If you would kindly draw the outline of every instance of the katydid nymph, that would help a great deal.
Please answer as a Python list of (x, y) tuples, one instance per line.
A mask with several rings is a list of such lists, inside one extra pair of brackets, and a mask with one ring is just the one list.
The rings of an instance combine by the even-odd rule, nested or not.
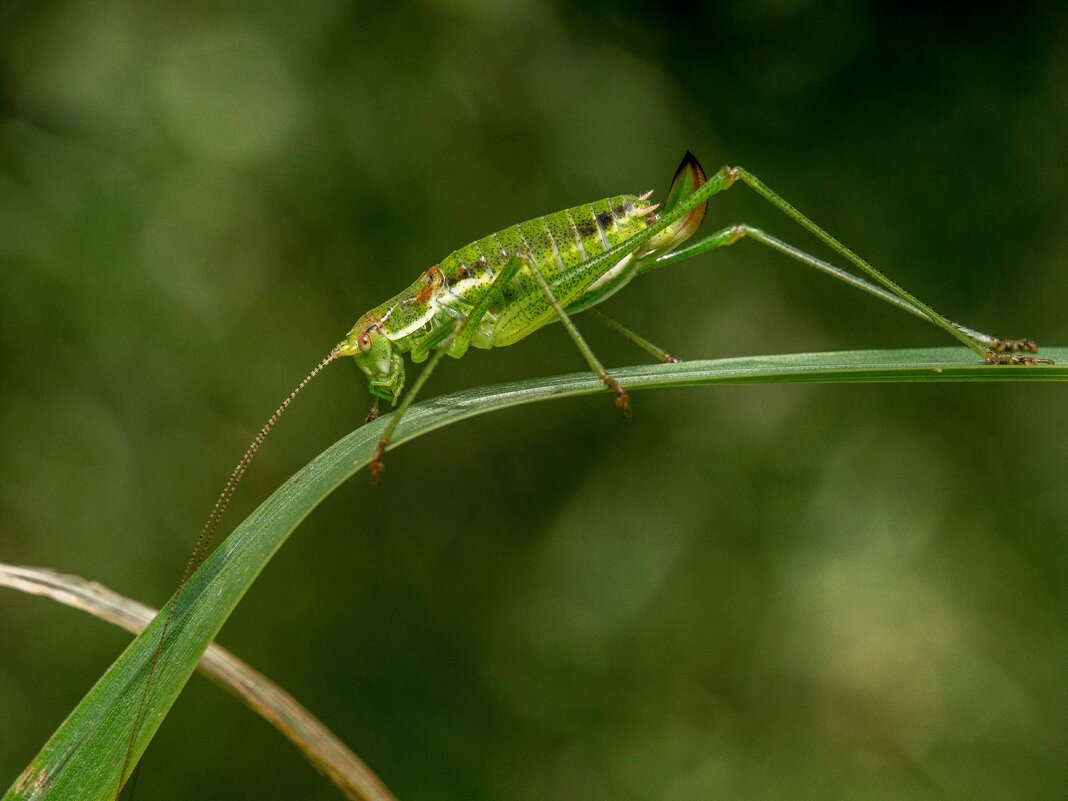
[[(148, 691), (182, 587), (203, 556), (236, 487), (262, 442), (294, 398), (327, 364), (350, 356), (367, 378), (373, 404), (368, 419), (376, 418), (382, 400), (397, 407), (384, 429), (370, 464), (371, 483), (378, 483), (390, 437), (431, 374), (446, 355), (459, 359), (471, 347), (486, 349), (511, 345), (554, 321), (562, 324), (585, 360), (626, 416), (631, 412), (627, 393), (603, 366), (570, 319), (585, 310), (660, 361), (671, 362), (675, 357), (595, 308), (641, 274), (749, 238), (871, 294), (941, 328), (990, 364), (1034, 365), (1051, 361), (1033, 357), (1038, 347), (1030, 340), (1001, 340), (950, 321), (882, 274), (741, 167), (724, 167), (708, 178), (692, 153), (685, 154), (662, 205), (652, 202), (652, 193), (617, 195), (529, 220), (484, 237), (457, 250), (421, 274), (407, 289), (363, 314), (349, 332), (300, 383), (265, 424), (234, 469), (206, 521), (169, 608), (150, 669), (119, 780), (120, 789), (127, 777)], [(710, 198), (738, 183), (748, 186), (867, 277), (861, 277), (811, 255), (746, 223), (727, 226), (696, 242), (683, 246), (700, 228)], [(428, 362), (416, 380), (406, 390), (405, 353), (413, 363)]]

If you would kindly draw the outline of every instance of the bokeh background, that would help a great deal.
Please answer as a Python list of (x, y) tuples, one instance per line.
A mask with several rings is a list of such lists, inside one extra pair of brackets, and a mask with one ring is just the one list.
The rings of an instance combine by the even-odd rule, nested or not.
[[(235, 460), (274, 406), (357, 318), (460, 244), (528, 217), (621, 191), (663, 190), (686, 148), (710, 167), (741, 163), (935, 307), (977, 328), (1064, 345), (1068, 237), (1068, 9), (1057, 3), (981, 6), (787, 0), (692, 3), (436, 0), (397, 5), (323, 0), (173, 4), (59, 0), (0, 4), (0, 559), (81, 574), (156, 605), (170, 594), (201, 521)], [(298, 696), (375, 769), (401, 800), (1063, 798), (1068, 781), (1068, 453), (1064, 392), (1056, 386), (872, 385), (692, 389), (638, 393), (626, 424), (606, 397), (519, 408), (440, 431), (394, 452), (377, 492), (360, 476), (326, 500), (278, 556), (223, 631), (221, 641)], [(607, 305), (620, 319), (685, 357), (946, 344), (938, 330), (747, 243), (640, 280)], [(138, 785), (140, 798), (332, 799), (337, 793), (262, 721), (197, 676), (149, 749)], [(125, 634), (50, 602), (0, 593), (0, 786), (11, 781), (127, 641)], [(346, 364), (317, 379), (280, 425), (234, 500), (230, 526), (316, 453), (361, 422), (369, 401), (356, 369)], [(550, 329), (500, 352), (473, 352), (435, 374), (432, 392), (583, 369), (563, 331)], [(760, 200), (739, 188), (716, 201), (709, 224), (747, 221), (820, 253), (817, 245)], [(608, 365), (639, 363), (644, 355), (588, 321), (583, 327)]]

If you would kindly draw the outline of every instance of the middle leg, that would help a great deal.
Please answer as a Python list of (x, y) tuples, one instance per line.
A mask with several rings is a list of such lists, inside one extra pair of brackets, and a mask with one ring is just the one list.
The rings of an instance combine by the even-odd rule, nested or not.
[(670, 364), (681, 362), (678, 358), (621, 323), (617, 320), (601, 311), (597, 307), (592, 307), (587, 310), (589, 314), (639, 347), (661, 362)]
[(590, 368), (594, 373), (616, 397), (616, 405), (621, 408), (625, 417), (629, 417), (631, 413), (628, 394), (614, 378), (610, 376), (584, 339), (562, 306), (535, 262), (524, 254), (516, 257), (529, 266), (529, 271), (559, 319), (586, 360)]

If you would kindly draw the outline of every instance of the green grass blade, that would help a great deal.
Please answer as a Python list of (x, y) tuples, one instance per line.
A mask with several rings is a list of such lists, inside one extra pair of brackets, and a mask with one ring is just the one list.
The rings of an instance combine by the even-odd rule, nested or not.
[[(142, 753), (205, 650), (257, 575), (298, 524), (332, 491), (368, 463), (379, 436), (388, 421), (388, 415), (349, 434), (319, 455), (278, 489), (233, 532), (190, 579), (178, 603), (147, 704), (133, 755)], [(1057, 360), (1057, 366), (993, 366), (979, 362), (964, 348), (849, 352), (752, 357), (611, 369), (613, 374), (628, 391), (658, 387), (728, 384), (820, 382), (1001, 381), (1068, 381), (1068, 348), (1044, 348), (1042, 356)], [(145, 679), (163, 620), (159, 616), (119, 657), (4, 796), (4, 801), (70, 801), (106, 801), (112, 798)], [(415, 404), (395, 433), (394, 446), (451, 423), (499, 409), (547, 399), (605, 392), (599, 381), (586, 372), (468, 390)]]
[[(375, 774), (329, 729), (281, 687), (216, 643), (212, 643), (201, 657), (198, 668), (203, 675), (230, 693), (273, 726), (300, 751), (316, 770), (329, 778), (345, 798), (355, 801), (396, 801), (395, 797)], [(156, 616), (157, 610), (114, 592), (98, 582), (44, 568), (10, 565), (0, 562), (0, 586), (51, 599), (67, 606), (87, 612), (100, 619), (137, 634)]]

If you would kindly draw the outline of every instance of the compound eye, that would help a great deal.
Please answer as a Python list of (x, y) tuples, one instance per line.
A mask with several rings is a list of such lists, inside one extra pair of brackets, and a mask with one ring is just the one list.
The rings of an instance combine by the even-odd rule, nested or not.
[(357, 344), (361, 351), (366, 354), (371, 350), (371, 339), (368, 333), (363, 333), (358, 337)]

